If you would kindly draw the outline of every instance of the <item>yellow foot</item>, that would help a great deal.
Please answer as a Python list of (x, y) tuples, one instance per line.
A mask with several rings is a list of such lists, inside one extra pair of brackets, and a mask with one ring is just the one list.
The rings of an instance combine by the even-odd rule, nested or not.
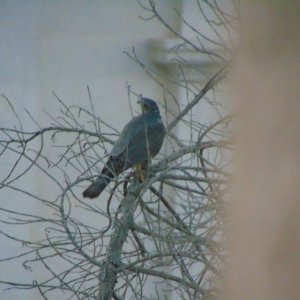
[(137, 179), (141, 182), (143, 182), (145, 178), (142, 170), (142, 166), (143, 165), (139, 164), (135, 166), (136, 173)]

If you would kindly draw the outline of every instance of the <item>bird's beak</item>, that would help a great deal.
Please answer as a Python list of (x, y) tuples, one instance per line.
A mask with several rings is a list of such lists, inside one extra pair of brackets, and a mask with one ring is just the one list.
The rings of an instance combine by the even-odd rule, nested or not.
[(141, 99), (136, 102), (141, 106), (141, 109), (143, 109), (143, 101)]
[(143, 102), (141, 99), (136, 102), (140, 105), (142, 113), (144, 113), (144, 109)]

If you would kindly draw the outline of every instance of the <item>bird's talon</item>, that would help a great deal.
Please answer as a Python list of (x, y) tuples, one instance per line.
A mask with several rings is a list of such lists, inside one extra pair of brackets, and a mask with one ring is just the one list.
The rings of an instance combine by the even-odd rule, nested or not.
[(142, 170), (142, 166), (141, 165), (137, 165), (135, 166), (136, 172), (136, 176), (139, 182), (143, 182), (145, 179), (145, 177)]

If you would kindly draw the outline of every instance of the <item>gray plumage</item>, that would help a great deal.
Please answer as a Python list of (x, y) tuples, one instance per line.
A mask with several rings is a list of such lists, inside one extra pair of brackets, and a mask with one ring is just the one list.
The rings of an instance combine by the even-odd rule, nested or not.
[(83, 197), (93, 198), (98, 197), (113, 178), (129, 168), (139, 165), (145, 165), (150, 158), (155, 156), (159, 151), (162, 145), (164, 139), (165, 131), (156, 102), (147, 98), (141, 98), (138, 102), (141, 106), (142, 110), (142, 114), (134, 118), (125, 126), (120, 135), (119, 138), (114, 145), (108, 160), (102, 171), (100, 176), (83, 192)]

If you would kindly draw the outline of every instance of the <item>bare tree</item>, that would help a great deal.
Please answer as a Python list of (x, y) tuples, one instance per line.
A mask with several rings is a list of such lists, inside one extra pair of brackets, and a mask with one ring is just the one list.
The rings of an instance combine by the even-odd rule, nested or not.
[[(166, 155), (161, 155), (149, 167), (145, 181), (139, 183), (131, 170), (120, 176), (111, 185), (106, 207), (96, 202), (85, 201), (81, 196), (84, 187), (98, 175), (109, 149), (116, 139), (119, 133), (114, 127), (98, 117), (94, 110), (91, 92), (87, 87), (88, 107), (68, 106), (53, 92), (60, 106), (60, 114), (55, 117), (49, 115), (53, 125), (41, 128), (30, 114), (28, 114), (37, 127), (36, 131), (26, 131), (10, 101), (2, 94), (2, 100), (7, 102), (17, 121), (14, 125), (1, 129), (1, 156), (4, 160), (7, 154), (14, 158), (14, 162), (1, 181), (1, 189), (9, 189), (22, 196), (24, 201), (30, 200), (47, 209), (47, 214), (36, 214), (16, 206), (14, 210), (1, 205), (0, 209), (5, 215), (1, 221), (5, 226), (1, 233), (9, 239), (23, 245), (23, 252), (17, 256), (7, 257), (3, 261), (20, 260), (26, 269), (32, 269), (35, 265), (42, 266), (49, 274), (48, 278), (25, 283), (13, 282), (1, 282), (17, 288), (28, 289), (37, 288), (44, 299), (51, 299), (52, 293), (57, 290), (65, 293), (69, 299), (159, 299), (160, 287), (178, 294), (181, 299), (200, 299), (218, 296), (219, 277), (224, 261), (223, 236), (224, 222), (223, 212), (227, 205), (223, 192), (227, 189), (230, 137), (228, 127), (231, 117), (219, 83), (226, 75), (231, 57), (232, 35), (236, 21), (234, 13), (237, 9), (235, 1), (230, 1), (230, 10), (221, 6), (221, 1), (196, 1), (199, 17), (205, 21), (211, 33), (207, 36), (176, 11), (178, 16), (193, 35), (192, 39), (173, 29), (161, 15), (154, 1), (138, 2), (145, 10), (145, 20), (157, 19), (175, 35), (178, 42), (169, 52), (177, 63), (166, 82), (139, 58), (134, 50), (126, 54), (143, 68), (161, 89), (164, 102), (161, 108), (169, 117), (166, 127), (166, 143), (169, 150)], [(28, 189), (21, 184), (34, 171), (47, 179), (54, 193), (48, 194)], [(33, 240), (10, 234), (9, 226), (38, 226), (41, 239)], [(200, 69), (185, 57), (185, 53), (192, 53), (198, 59), (205, 56), (215, 68)], [(209, 124), (201, 122), (193, 113), (199, 105), (212, 111), (214, 118)], [(188, 132), (189, 139), (177, 137), (173, 130), (180, 125)], [(170, 91), (172, 85), (185, 91), (185, 99), (179, 99)], [(150, 281), (155, 288), (152, 295), (144, 295), (144, 288)], [(204, 79), (198, 82), (189, 80), (190, 70)], [(171, 191), (172, 197), (166, 197), (166, 190)], [(106, 226), (99, 225), (104, 218)], [(135, 94), (129, 89), (130, 95)]]

